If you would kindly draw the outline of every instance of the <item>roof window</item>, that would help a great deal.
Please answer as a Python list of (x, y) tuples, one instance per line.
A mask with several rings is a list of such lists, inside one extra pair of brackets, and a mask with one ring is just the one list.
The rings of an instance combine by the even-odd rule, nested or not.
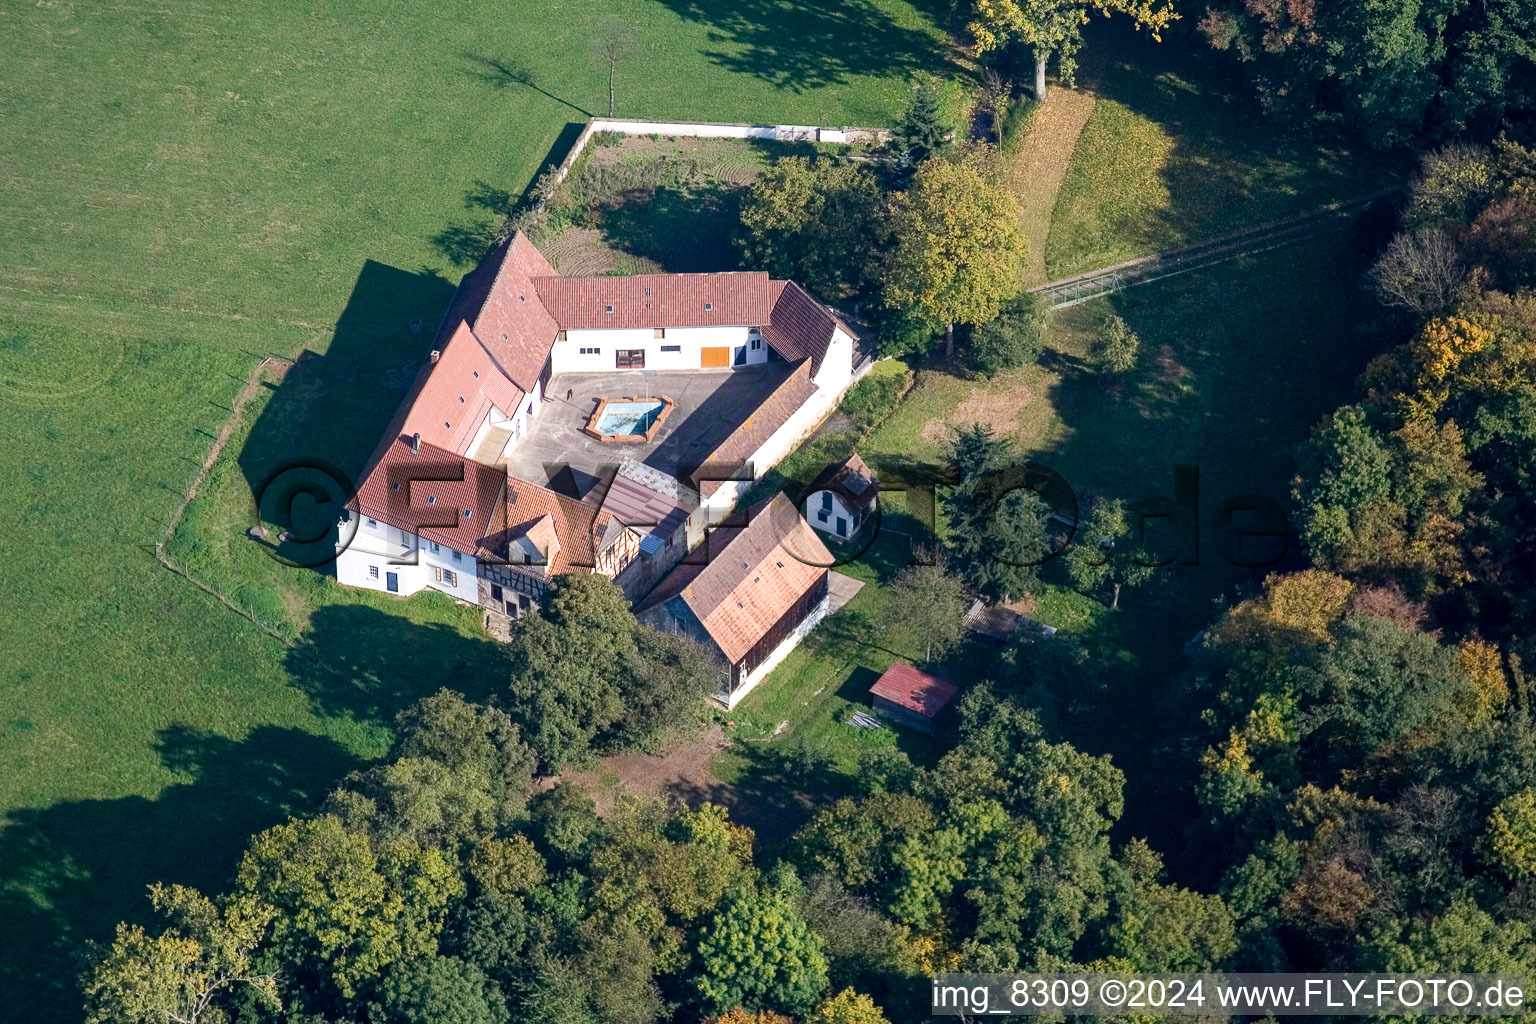
[(607, 304), (605, 307), (605, 313), (614, 313), (614, 306), (611, 304)]
[(435, 505), (437, 499), (435, 495), (429, 495), (427, 499), (427, 505)]
[(472, 509), (466, 508), (463, 511), (463, 516), (466, 520), (472, 518)]
[(704, 309), (707, 311), (712, 310), (713, 306), (712, 307), (712, 302), (704, 302)]
[(460, 404), (464, 404), (465, 402), (465, 398), (461, 395), (458, 400)]
[(400, 482), (396, 481), (391, 484), (391, 491), (399, 491), (401, 486)]

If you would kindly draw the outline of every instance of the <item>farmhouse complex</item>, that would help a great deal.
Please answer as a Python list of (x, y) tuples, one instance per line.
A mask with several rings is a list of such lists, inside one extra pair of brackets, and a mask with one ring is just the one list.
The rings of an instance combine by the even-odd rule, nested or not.
[[(430, 587), (485, 607), (488, 617), (515, 617), (538, 604), (551, 578), (563, 572), (597, 572), (614, 579), (636, 603), (661, 585), (646, 607), (694, 608), (686, 630), (712, 637), (713, 618), (687, 599), (703, 592), (735, 593), (743, 571), (680, 563), (727, 550), (754, 549), (748, 568), (786, 561), (768, 556), (788, 536), (814, 538), (787, 499), (737, 541), (700, 545), (707, 527), (725, 518), (752, 480), (774, 464), (830, 411), (855, 378), (855, 334), (799, 285), (758, 272), (563, 278), (520, 232), (497, 247), (460, 285), (420, 371), (370, 461), (341, 528), (337, 573), (340, 583), (405, 595)], [(713, 643), (730, 665), (734, 686), (772, 659), (762, 644), (777, 645), (825, 608), (825, 582), (799, 578), (800, 565), (770, 587), (775, 597)], [(831, 560), (818, 542), (802, 545), (824, 565)]]

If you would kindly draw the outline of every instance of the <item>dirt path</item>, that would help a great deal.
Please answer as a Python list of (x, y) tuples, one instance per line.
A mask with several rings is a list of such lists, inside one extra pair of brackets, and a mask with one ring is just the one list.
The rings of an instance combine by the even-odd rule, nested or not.
[(1007, 170), (1005, 181), (1021, 202), (1020, 223), (1028, 242), (1027, 264), (1023, 271), (1021, 285), (1032, 286), (1047, 281), (1046, 247), (1058, 193), (1066, 177), (1078, 139), (1094, 108), (1102, 67), (1086, 55), (1077, 75), (1077, 87), (1069, 90), (1058, 85), (1047, 90), (1047, 100), (1033, 110)]

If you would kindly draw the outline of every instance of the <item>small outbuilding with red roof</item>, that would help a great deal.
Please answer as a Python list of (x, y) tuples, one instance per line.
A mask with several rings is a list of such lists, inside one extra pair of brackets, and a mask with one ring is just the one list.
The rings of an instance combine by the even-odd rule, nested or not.
[(934, 723), (959, 692), (958, 687), (944, 680), (901, 662), (895, 662), (870, 689), (872, 705), (875, 712), (897, 723), (927, 734), (934, 732)]

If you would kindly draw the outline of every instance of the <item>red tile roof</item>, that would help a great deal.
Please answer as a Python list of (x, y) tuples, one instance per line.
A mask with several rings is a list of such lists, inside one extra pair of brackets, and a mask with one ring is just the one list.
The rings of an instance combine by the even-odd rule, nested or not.
[(880, 697), (931, 719), (938, 715), (959, 691), (956, 686), (904, 663), (895, 662), (868, 691), (873, 696)]
[(425, 377), (419, 382), (398, 432), (407, 436), (420, 433), (423, 441), (459, 454), (466, 453), (478, 429), (493, 405), (508, 417), (514, 414), (526, 395), (507, 378), (467, 325), (462, 322), (439, 354), (437, 362), (428, 364)]
[(597, 508), (532, 483), (508, 477), (504, 513), (505, 528), (499, 535), (487, 539), (486, 547), (506, 559), (511, 541), (524, 536), (529, 537), (540, 551), (549, 556), (548, 529), (553, 529), (557, 544), (546, 571), (547, 576), (578, 569), (590, 570), (594, 564), (594, 535), (602, 519)]
[(468, 323), (484, 347), (489, 351), (508, 378), (525, 392), (531, 392), (548, 357), (558, 329), (552, 317), (539, 300), (532, 279), (556, 275), (554, 269), (522, 232), (517, 232), (490, 252), (483, 262), (463, 278), (439, 328), (436, 347), (441, 349), (462, 323)]
[(784, 286), (776, 296), (768, 323), (763, 325), (762, 335), (774, 349), (787, 360), (810, 358), (812, 376), (817, 373), (839, 323), (828, 310), (795, 282), (784, 282)]
[(623, 329), (664, 327), (757, 326), (768, 322), (773, 301), (767, 272), (730, 272), (698, 274), (666, 274), (590, 277), (545, 277), (534, 280), (539, 296), (561, 329)]
[(803, 502), (815, 493), (825, 490), (831, 490), (837, 493), (849, 509), (856, 511), (866, 509), (874, 504), (879, 488), (871, 470), (858, 454), (854, 453), (841, 463), (829, 465), (801, 492), (799, 500)]
[(495, 278), (472, 326), (476, 335), (501, 366), (509, 378), (525, 392), (531, 392), (545, 365), (559, 328), (535, 289), (535, 279), (548, 279), (556, 273), (545, 258), (520, 231), (509, 242)]
[(719, 477), (745, 463), (796, 412), (805, 405), (818, 388), (810, 379), (809, 361), (801, 361), (792, 371), (710, 454), (696, 474), (693, 483), (703, 496), (712, 496), (724, 483), (720, 480), (702, 480), (697, 478), (706, 473)]
[(685, 602), (729, 661), (737, 664), (791, 607), (826, 575), (833, 556), (783, 493), (749, 510), (744, 516), (732, 517), (710, 531), (705, 543), (689, 560), (702, 555), (706, 560), (702, 565), (686, 561), (668, 575), (637, 611), (644, 611), (674, 599)]
[(364, 515), (473, 556), (483, 547), (483, 538), (496, 527), (498, 509), (507, 479), (504, 470), (485, 466), (428, 443), (422, 443), (418, 453), (412, 454), (410, 438), (399, 436), (387, 447), (348, 506)]

